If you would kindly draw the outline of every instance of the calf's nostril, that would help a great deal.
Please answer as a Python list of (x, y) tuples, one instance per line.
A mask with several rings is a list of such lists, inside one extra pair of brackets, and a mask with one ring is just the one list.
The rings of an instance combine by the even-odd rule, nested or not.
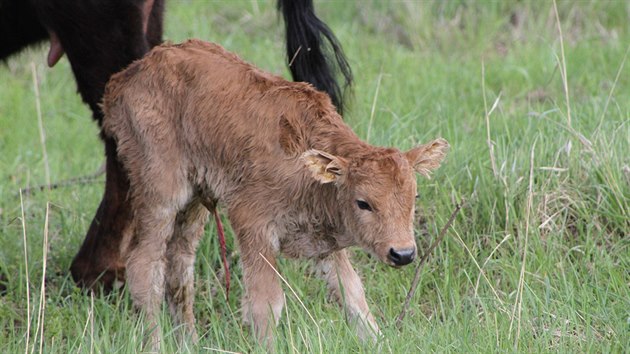
[(396, 265), (406, 265), (410, 263), (414, 260), (415, 256), (415, 249), (413, 248), (397, 250), (390, 248), (389, 255), (389, 259)]

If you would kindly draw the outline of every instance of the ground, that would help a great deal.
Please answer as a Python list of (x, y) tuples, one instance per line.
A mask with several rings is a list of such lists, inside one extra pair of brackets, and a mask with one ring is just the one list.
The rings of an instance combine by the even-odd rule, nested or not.
[[(444, 239), (422, 271), (419, 286), (400, 331), (394, 325), (414, 275), (414, 266), (392, 270), (360, 250), (352, 250), (354, 264), (364, 279), (368, 301), (384, 333), (377, 345), (358, 342), (335, 304), (326, 300), (324, 284), (315, 278), (306, 262), (282, 261), (280, 270), (286, 278), (287, 307), (278, 328), (276, 345), (279, 352), (419, 352), (430, 351), (485, 352), (627, 352), (630, 348), (630, 215), (630, 64), (628, 60), (630, 37), (630, 3), (622, 1), (560, 2), (403, 1), (383, 2), (375, 1), (316, 1), (317, 11), (336, 33), (347, 54), (356, 78), (345, 120), (369, 143), (406, 148), (442, 135), (452, 144), (451, 153), (431, 180), (419, 179), (417, 236), (420, 252), (428, 247), (461, 199), (467, 201)], [(69, 65), (64, 58), (53, 70), (45, 66), (45, 47), (25, 51), (0, 67), (0, 351), (10, 353), (34, 349), (49, 352), (132, 352), (140, 349), (142, 327), (125, 290), (109, 295), (86, 296), (75, 287), (67, 271), (99, 203), (104, 177), (76, 180), (97, 172), (104, 161), (98, 130), (76, 92)], [(192, 37), (218, 42), (261, 68), (288, 77), (283, 58), (282, 24), (271, 1), (169, 1), (165, 37), (174, 43)], [(260, 351), (249, 329), (241, 324), (238, 299), (242, 291), (237, 252), (231, 254), (233, 281), (229, 301), (225, 300), (218, 243), (214, 226), (209, 225), (198, 254), (196, 315), (201, 338), (198, 346), (177, 347), (166, 314), (164, 318), (164, 351)], [(53, 191), (31, 191), (20, 196), (20, 189), (72, 179)], [(228, 248), (235, 250), (232, 232), (227, 225)]]

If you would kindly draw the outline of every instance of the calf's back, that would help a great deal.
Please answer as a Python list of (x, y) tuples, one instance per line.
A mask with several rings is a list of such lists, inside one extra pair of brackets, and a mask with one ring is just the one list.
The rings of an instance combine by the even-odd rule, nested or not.
[[(185, 181), (214, 172), (217, 183), (212, 192), (217, 199), (228, 197), (231, 191), (244, 183), (274, 183), (295, 171), (297, 164), (286, 157), (296, 156), (300, 147), (291, 146), (294, 142), (283, 143), (282, 133), (306, 137), (317, 131), (331, 131), (356, 139), (358, 147), (363, 145), (343, 122), (326, 95), (315, 90), (309, 84), (290, 82), (259, 70), (218, 45), (191, 39), (183, 44), (160, 46), (116, 76), (108, 83), (103, 105), (106, 118), (103, 124), (104, 131), (117, 139), (121, 156), (130, 173), (147, 172), (158, 177), (151, 182), (182, 187)], [(317, 141), (301, 141), (303, 150), (308, 145), (318, 145)], [(164, 169), (179, 172), (173, 177), (168, 177)]]

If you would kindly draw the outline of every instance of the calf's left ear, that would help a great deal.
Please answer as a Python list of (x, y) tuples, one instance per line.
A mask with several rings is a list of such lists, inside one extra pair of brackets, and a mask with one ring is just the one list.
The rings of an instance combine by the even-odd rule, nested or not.
[(312, 149), (305, 152), (300, 156), (305, 165), (310, 171), (315, 179), (322, 183), (340, 182), (347, 172), (347, 161), (344, 159), (318, 150)]
[(426, 144), (420, 145), (406, 152), (405, 151), (405, 156), (416, 171), (428, 178), (430, 178), (430, 172), (438, 168), (439, 167), (449, 148), (448, 142), (441, 137)]

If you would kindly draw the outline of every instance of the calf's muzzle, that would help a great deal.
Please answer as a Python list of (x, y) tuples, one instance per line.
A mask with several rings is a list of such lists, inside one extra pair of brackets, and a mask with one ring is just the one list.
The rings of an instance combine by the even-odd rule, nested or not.
[(388, 257), (391, 262), (395, 265), (400, 266), (406, 265), (412, 262), (415, 258), (416, 251), (415, 248), (398, 249), (390, 248)]

